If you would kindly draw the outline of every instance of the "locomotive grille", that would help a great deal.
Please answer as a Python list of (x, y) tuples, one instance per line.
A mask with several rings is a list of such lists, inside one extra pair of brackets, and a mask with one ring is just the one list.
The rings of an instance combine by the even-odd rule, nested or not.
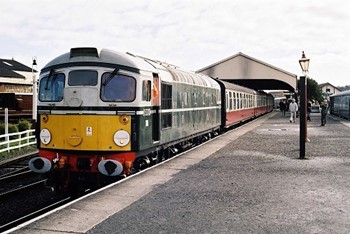
[(85, 48), (71, 48), (70, 52), (70, 56), (71, 58), (73, 57), (84, 56), (95, 57), (99, 57), (98, 54), (98, 52), (96, 48), (93, 48), (87, 47)]

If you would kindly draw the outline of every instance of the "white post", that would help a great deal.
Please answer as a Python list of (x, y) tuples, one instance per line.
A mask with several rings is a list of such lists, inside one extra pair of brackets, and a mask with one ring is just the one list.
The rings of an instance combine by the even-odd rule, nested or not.
[(5, 140), (7, 143), (7, 147), (8, 149), (10, 145), (9, 144), (9, 139), (8, 132), (9, 134), (8, 129), (8, 108), (5, 108)]
[(33, 57), (32, 60), (33, 60), (32, 67), (32, 71), (33, 85), (33, 89), (32, 106), (32, 119), (36, 121), (37, 115), (37, 84), (36, 77), (34, 71), (34, 66), (38, 65), (37, 64), (36, 61), (36, 57)]

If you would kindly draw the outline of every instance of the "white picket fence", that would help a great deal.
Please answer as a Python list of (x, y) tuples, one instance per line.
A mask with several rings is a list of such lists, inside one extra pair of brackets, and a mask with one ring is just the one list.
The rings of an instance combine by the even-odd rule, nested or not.
[(1, 135), (0, 136), (0, 153), (5, 152), (9, 152), (14, 149), (19, 149), (28, 146), (36, 144), (35, 131), (36, 130), (32, 129), (20, 132), (12, 133), (8, 133), (8, 108), (4, 108), (4, 116), (5, 134)]
[(0, 135), (0, 153), (5, 152), (9, 152), (10, 150), (23, 148), (24, 147), (36, 144), (35, 132), (34, 128), (30, 130), (23, 131), (21, 132), (11, 133)]

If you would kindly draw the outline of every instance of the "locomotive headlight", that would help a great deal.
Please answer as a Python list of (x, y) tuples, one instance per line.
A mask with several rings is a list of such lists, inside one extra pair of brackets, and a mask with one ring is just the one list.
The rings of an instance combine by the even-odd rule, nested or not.
[(126, 145), (130, 142), (130, 135), (127, 131), (123, 130), (118, 130), (114, 135), (114, 140), (115, 144), (121, 147), (125, 146)]
[(47, 122), (49, 117), (47, 116), (49, 115), (44, 114), (44, 116), (43, 114), (41, 118), (42, 120), (42, 121), (46, 123)]
[(129, 123), (129, 119), (128, 116), (124, 115), (120, 116), (120, 122), (125, 125)]
[(42, 129), (40, 133), (40, 141), (44, 144), (46, 145), (50, 143), (51, 139), (51, 134), (49, 130), (47, 129)]

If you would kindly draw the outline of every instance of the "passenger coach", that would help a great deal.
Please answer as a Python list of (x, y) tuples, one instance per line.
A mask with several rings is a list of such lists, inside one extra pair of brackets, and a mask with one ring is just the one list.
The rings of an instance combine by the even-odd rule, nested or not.
[(273, 106), (274, 100), (273, 96), (262, 91), (258, 91), (234, 84), (216, 79), (216, 81), (220, 84), (221, 90), (221, 96), (222, 104), (221, 109), (222, 113), (221, 115), (223, 128), (229, 128), (247, 121), (269, 112), (273, 110)]

